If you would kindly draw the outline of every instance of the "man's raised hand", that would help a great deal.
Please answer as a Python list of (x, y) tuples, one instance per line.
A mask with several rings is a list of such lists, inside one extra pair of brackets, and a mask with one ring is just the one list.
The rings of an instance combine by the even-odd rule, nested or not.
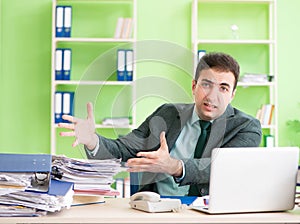
[(68, 121), (72, 123), (59, 123), (58, 126), (62, 128), (65, 128), (72, 131), (64, 132), (60, 132), (61, 137), (62, 136), (74, 136), (75, 140), (72, 145), (74, 147), (78, 145), (79, 144), (83, 144), (87, 146), (87, 148), (93, 150), (97, 144), (98, 138), (95, 131), (95, 124), (93, 110), (93, 106), (91, 102), (87, 103), (87, 118), (85, 119), (76, 118), (76, 117), (68, 115), (63, 115), (63, 119)]

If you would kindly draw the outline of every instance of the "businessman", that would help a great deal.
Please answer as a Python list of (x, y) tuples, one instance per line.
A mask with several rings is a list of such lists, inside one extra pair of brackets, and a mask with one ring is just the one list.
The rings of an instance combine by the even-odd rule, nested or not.
[(61, 136), (76, 136), (73, 145), (84, 144), (88, 159), (120, 158), (127, 163), (129, 172), (142, 172), (140, 191), (147, 190), (157, 192), (162, 195), (196, 195), (201, 196), (209, 194), (209, 183), (211, 156), (212, 149), (219, 147), (223, 148), (230, 147), (252, 147), (259, 146), (261, 139), (261, 126), (258, 120), (232, 107), (230, 103), (235, 96), (237, 83), (239, 76), (239, 66), (235, 59), (225, 53), (208, 53), (202, 57), (198, 64), (192, 84), (192, 91), (194, 98), (194, 104), (165, 104), (156, 109), (142, 124), (127, 135), (114, 140), (96, 134), (92, 103), (87, 103), (87, 120), (65, 115), (62, 118), (72, 123), (70, 124), (60, 123), (59, 126), (71, 130), (66, 132), (61, 132)]

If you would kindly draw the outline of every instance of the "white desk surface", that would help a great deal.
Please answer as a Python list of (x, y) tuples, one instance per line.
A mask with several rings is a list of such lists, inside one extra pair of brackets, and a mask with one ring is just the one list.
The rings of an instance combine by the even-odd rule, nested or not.
[(58, 213), (51, 213), (46, 216), (38, 217), (7, 217), (0, 218), (0, 223), (300, 223), (300, 207), (297, 207), (293, 210), (285, 212), (253, 213), (237, 214), (213, 215), (205, 214), (188, 208), (182, 211), (175, 213), (172, 212), (168, 213), (149, 213), (131, 209), (129, 205), (129, 199), (122, 199), (108, 198), (104, 204), (97, 204), (72, 207), (69, 209), (65, 209)]

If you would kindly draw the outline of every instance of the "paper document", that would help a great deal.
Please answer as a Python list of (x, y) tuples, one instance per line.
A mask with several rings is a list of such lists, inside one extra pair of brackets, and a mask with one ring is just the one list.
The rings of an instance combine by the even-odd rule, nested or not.
[(64, 156), (53, 156), (52, 166), (61, 171), (62, 175), (61, 180), (75, 183), (74, 184), (74, 189), (75, 195), (103, 195), (114, 196), (120, 194), (109, 186), (114, 182), (113, 176), (125, 169), (121, 167), (120, 159), (94, 160), (86, 160), (80, 159), (68, 158)]

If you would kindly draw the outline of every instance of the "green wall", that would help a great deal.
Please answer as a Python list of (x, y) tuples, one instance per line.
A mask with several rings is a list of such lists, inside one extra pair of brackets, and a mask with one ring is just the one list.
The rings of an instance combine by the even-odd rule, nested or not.
[[(0, 87), (0, 100), (1, 104), (0, 115), (1, 122), (0, 129), (0, 152), (50, 153), (50, 99), (51, 49), (51, 20), (52, 0), (46, 0), (0, 0)], [(139, 123), (159, 105), (164, 102), (191, 102), (191, 76), (193, 72), (188, 62), (183, 60), (189, 56), (191, 45), (191, 0), (138, 0), (138, 42), (146, 46), (154, 43), (157, 49), (162, 45), (171, 49), (172, 54), (167, 54), (159, 60), (142, 60), (150, 56), (143, 54), (137, 65), (139, 73), (138, 78), (138, 89), (137, 114)], [(291, 119), (300, 119), (299, 113), (300, 107), (297, 91), (300, 78), (296, 69), (298, 62), (298, 43), (300, 31), (294, 27), (300, 19), (298, 11), (300, 4), (300, 0), (278, 0), (278, 27), (278, 83), (279, 103), (278, 107), (279, 113), (279, 146), (286, 146), (296, 144), (292, 130), (287, 129), (286, 122)], [(178, 65), (172, 58), (176, 54), (182, 57)], [(59, 139), (69, 145), (71, 141)], [(69, 146), (67, 154), (72, 155), (71, 150)]]

